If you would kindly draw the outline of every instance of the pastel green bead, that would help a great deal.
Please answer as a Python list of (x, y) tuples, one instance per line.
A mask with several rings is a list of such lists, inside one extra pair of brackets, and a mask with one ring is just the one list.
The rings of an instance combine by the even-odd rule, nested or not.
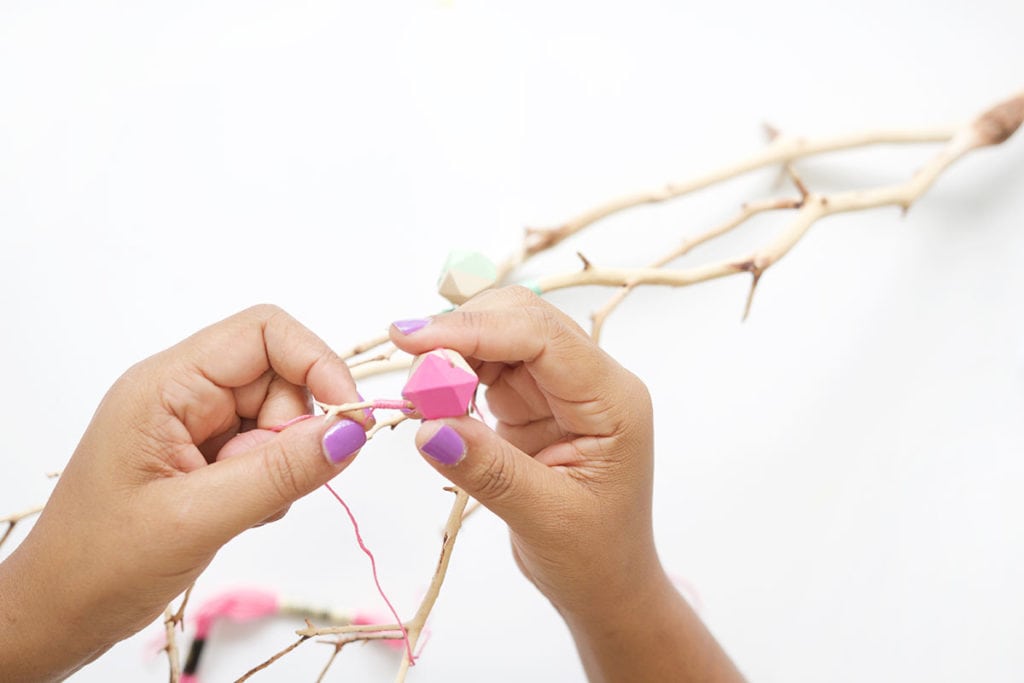
[(438, 280), (438, 292), (455, 305), (460, 305), (476, 294), (494, 285), (497, 280), (497, 267), (488, 257), (477, 251), (454, 250), (448, 255)]

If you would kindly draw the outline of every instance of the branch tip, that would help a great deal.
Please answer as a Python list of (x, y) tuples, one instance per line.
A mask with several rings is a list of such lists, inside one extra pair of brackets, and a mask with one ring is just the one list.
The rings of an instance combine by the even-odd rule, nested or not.
[(1024, 121), (1024, 92), (1019, 95), (999, 104), (979, 116), (974, 125), (978, 146), (998, 145), (1005, 141), (1014, 134)]

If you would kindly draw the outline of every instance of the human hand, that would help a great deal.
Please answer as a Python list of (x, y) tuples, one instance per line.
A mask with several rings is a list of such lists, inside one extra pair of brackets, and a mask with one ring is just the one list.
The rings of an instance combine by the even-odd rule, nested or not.
[(417, 436), (417, 445), (435, 468), (506, 521), (510, 529), (514, 556), (521, 570), (566, 617), (606, 615), (626, 598), (635, 599), (638, 586), (666, 584), (654, 547), (651, 519), (653, 437), (651, 400), (644, 385), (597, 346), (570, 318), (524, 288), (509, 288), (480, 294), (456, 310), (425, 321), (405, 321), (392, 327), (391, 338), (401, 349), (416, 355), (443, 346), (460, 352), (479, 374), (491, 412), (497, 419), (496, 432), (469, 416), (424, 422)]
[(129, 369), (106, 394), (32, 532), (0, 568), (0, 621), (7, 645), (0, 644), (0, 668), (6, 680), (41, 680), (66, 675), (118, 641), (149, 623), (200, 574), (221, 546), (243, 530), (282, 515), (290, 503), (328, 481), (346, 467), (365, 440), (365, 425), (349, 420), (309, 419), (278, 433), (268, 429), (310, 412), (310, 392), (325, 402), (340, 403), (359, 400), (347, 366), (320, 339), (278, 308), (260, 305), (226, 319)]

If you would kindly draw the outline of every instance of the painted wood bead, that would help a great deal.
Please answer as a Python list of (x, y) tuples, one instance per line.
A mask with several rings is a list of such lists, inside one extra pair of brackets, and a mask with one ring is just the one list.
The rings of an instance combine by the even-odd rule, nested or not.
[(467, 413), (478, 383), (477, 376), (460, 354), (449, 349), (437, 349), (419, 356), (414, 363), (402, 392), (403, 397), (412, 402), (424, 419), (431, 419), (461, 416)]
[(497, 267), (489, 258), (479, 252), (456, 250), (449, 253), (438, 280), (438, 292), (455, 305), (460, 305), (476, 294), (494, 285), (497, 279)]

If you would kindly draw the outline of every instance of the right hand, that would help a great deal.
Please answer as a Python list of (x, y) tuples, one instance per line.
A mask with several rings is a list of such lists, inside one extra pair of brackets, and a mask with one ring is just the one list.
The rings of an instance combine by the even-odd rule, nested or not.
[(443, 346), (460, 352), (479, 374), (490, 410), (497, 420), (496, 432), (470, 416), (423, 422), (416, 443), (431, 465), (503, 519), (510, 528), (514, 557), (523, 572), (565, 617), (605, 616), (637, 602), (639, 586), (662, 592), (669, 585), (655, 553), (651, 519), (653, 460), (652, 406), (644, 383), (613, 360), (570, 318), (523, 287), (486, 291), (452, 312), (436, 316), (420, 328), (404, 333), (424, 321), (405, 321), (391, 328), (391, 340), (401, 349), (415, 355)]

